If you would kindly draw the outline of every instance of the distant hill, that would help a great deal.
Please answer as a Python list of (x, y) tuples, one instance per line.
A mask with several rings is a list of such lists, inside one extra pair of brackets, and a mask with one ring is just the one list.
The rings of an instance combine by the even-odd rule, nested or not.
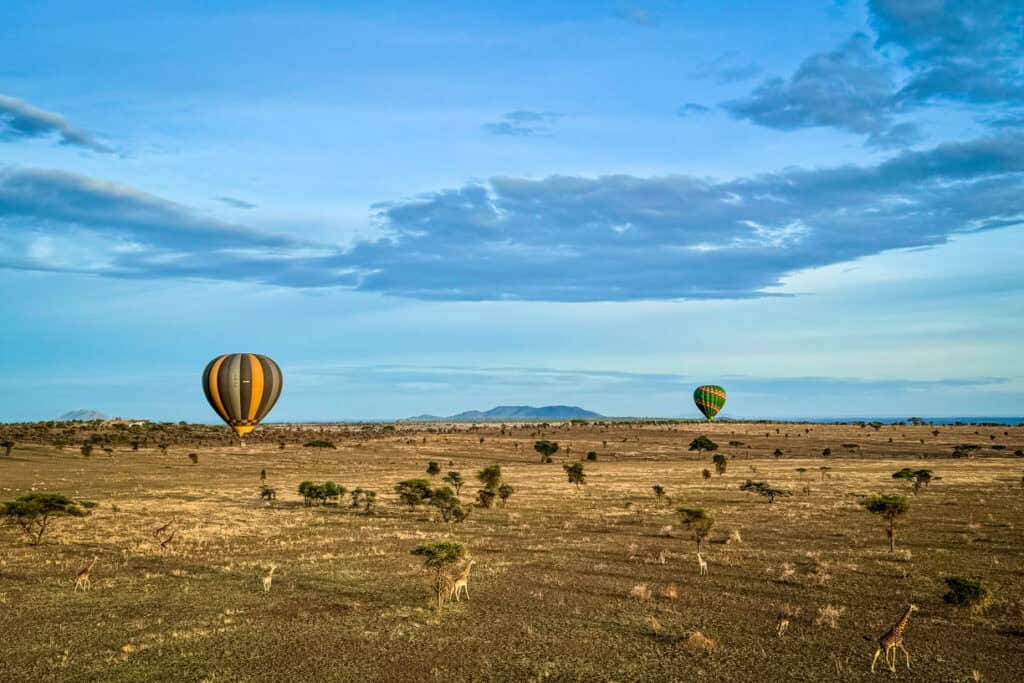
[(526, 406), (498, 406), (487, 411), (471, 410), (444, 418), (430, 415), (423, 415), (408, 419), (421, 421), (434, 420), (454, 420), (458, 421), (536, 419), (568, 419), (601, 418), (600, 414), (574, 406), (557, 405), (540, 407)]
[(57, 418), (58, 421), (82, 421), (105, 420), (109, 419), (107, 416), (97, 411), (85, 409), (76, 410), (70, 411)]

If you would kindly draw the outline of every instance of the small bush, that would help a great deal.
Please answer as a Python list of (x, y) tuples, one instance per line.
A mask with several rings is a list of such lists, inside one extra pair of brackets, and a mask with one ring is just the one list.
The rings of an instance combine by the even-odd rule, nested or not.
[(713, 639), (709, 638), (699, 631), (695, 630), (688, 635), (684, 641), (686, 649), (693, 654), (705, 655), (709, 655), (716, 649), (717, 645)]
[(441, 467), (437, 462), (431, 461), (428, 465), (426, 471), (429, 476), (434, 476), (438, 475), (442, 471)]
[(984, 613), (991, 605), (993, 600), (990, 590), (977, 580), (961, 577), (949, 577), (944, 580), (949, 590), (943, 597), (945, 602), (958, 608), (967, 610), (973, 613), (979, 614)]
[(831, 605), (827, 605), (818, 610), (815, 622), (816, 625), (826, 627), (833, 629), (837, 629), (839, 624), (839, 620), (846, 611), (846, 607), (835, 607)]
[(589, 451), (586, 455), (587, 461), (594, 462), (598, 460), (598, 455), (596, 451)]
[(334, 443), (327, 440), (314, 440), (305, 443), (304, 447), (308, 448), (337, 449)]

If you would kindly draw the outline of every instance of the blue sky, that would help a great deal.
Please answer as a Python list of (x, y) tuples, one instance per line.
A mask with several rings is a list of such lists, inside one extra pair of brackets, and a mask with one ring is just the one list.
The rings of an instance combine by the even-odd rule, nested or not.
[(49, 419), (75, 407), (156, 419), (210, 420), (197, 380), (204, 364), (219, 352), (254, 351), (275, 357), (286, 374), (285, 391), (270, 420), (384, 418), (513, 404), (575, 403), (608, 415), (697, 416), (689, 397), (695, 384), (716, 380), (730, 391), (725, 413), (736, 417), (1023, 415), (1024, 391), (1024, 12), (1016, 1), (664, 2), (374, 3), (173, 3), (11, 3), (0, 8), (0, 210), (0, 420)]

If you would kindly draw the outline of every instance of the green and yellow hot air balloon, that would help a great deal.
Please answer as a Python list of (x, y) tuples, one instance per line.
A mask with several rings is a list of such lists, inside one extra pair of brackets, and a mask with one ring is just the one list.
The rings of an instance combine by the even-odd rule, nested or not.
[(712, 421), (725, 404), (727, 396), (726, 391), (721, 386), (713, 385), (704, 385), (698, 387), (694, 392), (694, 401), (697, 407), (709, 421)]
[(279, 397), (283, 383), (282, 371), (273, 360), (263, 355), (246, 353), (220, 355), (212, 360), (204, 370), (202, 382), (206, 399), (214, 410), (240, 437), (250, 432), (271, 410)]

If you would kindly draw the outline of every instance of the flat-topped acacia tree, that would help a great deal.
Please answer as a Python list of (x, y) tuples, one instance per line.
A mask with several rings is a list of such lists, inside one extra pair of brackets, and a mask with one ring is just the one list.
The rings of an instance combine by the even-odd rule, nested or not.
[(551, 462), (551, 457), (560, 450), (559, 443), (546, 440), (537, 440), (534, 445), (534, 450), (541, 454), (541, 463), (546, 463)]
[(465, 550), (462, 543), (444, 541), (422, 544), (413, 550), (411, 554), (424, 558), (424, 567), (434, 573), (432, 585), (436, 600), (436, 609), (440, 612), (445, 596), (448, 591), (449, 580), (447, 574), (448, 569), (462, 560), (465, 555)]
[(908, 512), (910, 507), (910, 503), (907, 497), (899, 495), (879, 494), (867, 498), (861, 501), (861, 505), (868, 511), (886, 519), (888, 523), (887, 531), (890, 547), (890, 553), (895, 551), (895, 520)]
[(701, 435), (690, 442), (688, 450), (700, 453), (705, 451), (710, 452), (717, 450), (719, 445), (704, 435)]
[(77, 506), (73, 501), (62, 494), (54, 493), (31, 493), (0, 505), (0, 514), (11, 520), (20, 527), (29, 539), (30, 544), (36, 546), (40, 543), (52, 517), (70, 516), (81, 517), (87, 513)]

